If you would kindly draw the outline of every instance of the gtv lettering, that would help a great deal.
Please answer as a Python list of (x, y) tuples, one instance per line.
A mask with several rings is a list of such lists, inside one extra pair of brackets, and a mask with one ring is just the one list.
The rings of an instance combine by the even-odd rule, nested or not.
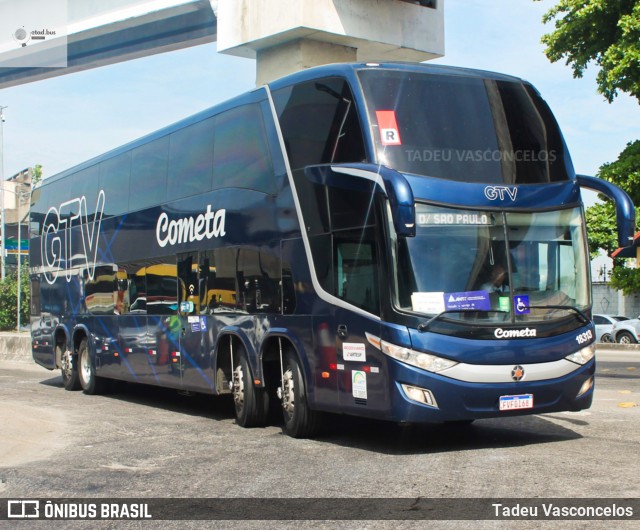
[[(105, 203), (105, 192), (101, 189), (98, 194), (93, 222), (90, 222), (86, 196), (75, 198), (60, 204), (59, 208), (51, 207), (44, 218), (41, 245), (41, 258), (44, 269), (44, 277), (49, 284), (54, 284), (60, 272), (64, 269), (67, 282), (71, 280), (72, 265), (79, 262), (85, 266), (89, 278), (93, 280), (94, 276), (100, 229)], [(75, 248), (71, 230), (78, 225), (80, 229), (80, 248)]]
[(487, 186), (484, 190), (484, 194), (487, 199), (492, 200), (498, 200), (496, 199), (505, 200), (505, 193), (512, 201), (516, 201), (517, 192), (517, 188), (513, 187), (499, 186)]

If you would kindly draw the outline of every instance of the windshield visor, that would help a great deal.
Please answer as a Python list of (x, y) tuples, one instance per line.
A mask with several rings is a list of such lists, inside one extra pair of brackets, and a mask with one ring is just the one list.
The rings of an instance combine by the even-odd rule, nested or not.
[(481, 319), (482, 323), (529, 322), (560, 319), (587, 309), (590, 304), (585, 239), (580, 208), (544, 213), (508, 213), (461, 210), (416, 204), (417, 237), (398, 239), (396, 245), (397, 256), (395, 274), (396, 303), (401, 310), (431, 316), (446, 312), (447, 318), (468, 320), (472, 318)]
[(363, 70), (359, 74), (366, 100), (372, 136), (375, 144), (377, 162), (402, 172), (466, 182), (534, 184), (568, 180), (573, 170), (564, 142), (552, 113), (533, 87), (526, 83), (455, 75), (423, 74), (389, 70)]

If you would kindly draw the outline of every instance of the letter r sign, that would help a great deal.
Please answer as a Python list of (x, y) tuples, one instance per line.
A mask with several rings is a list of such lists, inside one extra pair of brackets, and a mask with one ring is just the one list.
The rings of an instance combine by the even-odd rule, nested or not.
[(376, 112), (376, 116), (380, 132), (381, 140), (382, 145), (401, 145), (401, 140), (396, 119), (395, 111), (391, 110), (381, 110)]

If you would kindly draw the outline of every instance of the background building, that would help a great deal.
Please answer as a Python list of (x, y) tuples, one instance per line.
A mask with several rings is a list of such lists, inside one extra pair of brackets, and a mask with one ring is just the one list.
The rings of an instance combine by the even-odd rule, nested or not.
[(20, 250), (20, 261), (28, 259), (30, 190), (33, 176), (33, 168), (28, 168), (23, 170), (1, 183), (0, 196), (1, 206), (4, 211), (4, 227), (0, 228), (4, 230), (4, 264), (6, 273), (15, 270), (18, 260), (18, 250)]

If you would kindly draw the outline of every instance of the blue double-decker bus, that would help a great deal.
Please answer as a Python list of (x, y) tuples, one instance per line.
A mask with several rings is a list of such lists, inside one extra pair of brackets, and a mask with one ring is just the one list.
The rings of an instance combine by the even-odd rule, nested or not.
[(102, 393), (113, 379), (209, 394), (233, 394), (238, 425), (264, 426), (273, 407), (282, 409), (285, 433), (295, 437), (313, 436), (329, 412), (400, 422), (467, 422), (483, 418), (586, 409), (592, 403), (595, 363), (588, 256), (581, 188), (593, 188), (616, 201), (620, 245), (630, 244), (634, 229), (634, 208), (624, 192), (600, 179), (576, 175), (558, 124), (535, 88), (520, 79), (493, 73), (426, 64), (330, 64), (282, 78), (48, 179), (32, 192), (30, 253), (32, 294), (31, 318), (34, 361), (49, 369), (61, 369), (65, 389)]

